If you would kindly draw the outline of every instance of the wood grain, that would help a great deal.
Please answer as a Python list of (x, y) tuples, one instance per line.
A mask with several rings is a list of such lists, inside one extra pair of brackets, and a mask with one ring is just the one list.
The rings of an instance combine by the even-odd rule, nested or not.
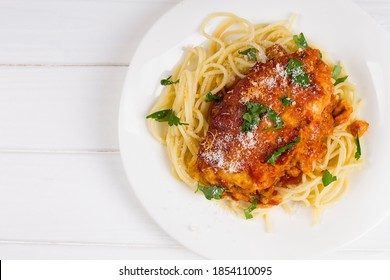
[(46, 243), (48, 244), (25, 242), (27, 243), (0, 243), (0, 259), (19, 259), (23, 260), (30, 259), (43, 259), (60, 260), (89, 259), (93, 260), (110, 259), (120, 259), (133, 260), (154, 259), (158, 260), (169, 259), (190, 259), (194, 260), (203, 258), (182, 247), (178, 246), (173, 247), (163, 246), (164, 247), (156, 246), (143, 247), (131, 246), (94, 245), (60, 244)]
[(22, 154), (1, 154), (0, 163), (2, 174), (0, 178), (0, 204), (0, 240), (18, 241), (96, 243), (131, 244), (164, 246), (178, 244), (165, 234), (151, 219), (137, 200), (127, 181), (118, 155), (102, 155), (88, 154), (84, 155), (66, 154)]
[(0, 151), (9, 151), (31, 149), (36, 150), (61, 151), (65, 150), (82, 151), (118, 151), (117, 124), (119, 104), (122, 87), (127, 67), (81, 67), (0, 67), (0, 129), (2, 133), (0, 140)]
[[(118, 151), (117, 118), (121, 91), (128, 64), (142, 36), (156, 19), (181, 0), (49, 0), (17, 1), (5, 0), (0, 2), (0, 129), (1, 133), (0, 142), (0, 258), (15, 259), (80, 259), (197, 259), (201, 258), (183, 247), (165, 233), (149, 216), (134, 195), (124, 173)], [(329, 259), (390, 259), (390, 216), (367, 235), (336, 251), (323, 257)], [(390, 33), (390, 0), (355, 0), (374, 20)]]
[[(90, 246), (99, 248), (111, 246), (114, 255), (117, 247), (144, 248), (153, 253), (153, 248), (167, 248), (168, 253), (172, 249), (182, 248), (177, 242), (165, 234), (148, 215), (135, 196), (125, 177), (119, 155), (115, 154), (81, 154), (29, 153), (1, 154), (0, 161), (2, 172), (0, 179), (0, 218), (0, 245), (5, 244), (7, 248), (13, 245), (21, 249), (25, 243), (29, 247), (20, 250), (28, 250), (35, 244), (41, 245), (45, 248), (52, 246), (59, 248), (67, 247), (63, 250), (68, 251), (70, 247), (75, 249), (74, 253), (78, 252), (77, 246)], [(355, 252), (371, 251), (370, 256), (390, 256), (390, 241), (388, 237), (388, 230), (390, 226), (389, 217), (369, 234), (343, 248), (343, 254), (336, 253), (323, 257), (330, 258), (334, 256), (354, 256)], [(59, 256), (69, 256), (63, 251), (58, 251)], [(90, 251), (83, 249), (86, 254)], [(185, 257), (179, 254), (178, 258)], [(154, 258), (153, 254), (148, 258)], [(2, 253), (0, 249), (0, 259)]]
[(65, 1), (0, 1), (0, 8), (1, 13), (0, 22), (0, 64), (71, 64), (94, 65), (127, 65), (139, 41), (143, 35), (156, 19), (172, 6), (172, 3), (161, 1), (152, 2), (136, 1)]
[[(128, 65), (139, 41), (154, 21), (180, 0), (144, 1), (103, 0), (83, 1), (50, 0), (18, 1), (5, 0), (0, 2), (0, 64), (71, 64), (94, 65)], [(375, 1), (355, 0), (357, 4), (365, 10), (375, 19), (390, 33), (390, 21), (389, 17), (390, 3), (386, 0)]]

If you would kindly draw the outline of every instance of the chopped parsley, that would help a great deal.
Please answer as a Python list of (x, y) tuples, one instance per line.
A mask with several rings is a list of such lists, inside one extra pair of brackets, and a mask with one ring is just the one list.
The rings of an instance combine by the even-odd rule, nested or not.
[(308, 48), (308, 44), (303, 33), (298, 34), (300, 35), (294, 35), (293, 38), (298, 47), (298, 48), (303, 49), (304, 49)]
[(257, 61), (257, 54), (258, 50), (255, 48), (249, 48), (243, 51), (238, 51), (238, 53), (242, 55), (246, 55), (249, 61), (255, 61), (253, 62)]
[(293, 101), (287, 96), (286, 96), (279, 98), (279, 99), (285, 107), (287, 107), (293, 105)]
[(254, 200), (250, 205), (249, 207), (244, 210), (244, 212), (246, 219), (250, 219), (253, 218), (253, 215), (250, 213), (257, 208), (258, 201), (256, 200)]
[(332, 73), (332, 77), (333, 79), (337, 79), (337, 77), (341, 74), (342, 68), (341, 66), (337, 64), (338, 65), (335, 65), (333, 70)]
[(267, 115), (274, 124), (275, 122), (275, 126), (267, 128), (266, 128), (262, 131), (273, 130), (277, 130), (283, 128), (284, 123), (281, 117), (272, 109), (268, 107), (266, 113)]
[(260, 120), (260, 115), (264, 113), (266, 113), (270, 120), (275, 123), (274, 127), (267, 128), (263, 130), (275, 130), (279, 129), (283, 127), (284, 123), (280, 116), (272, 109), (259, 103), (253, 102), (247, 102), (246, 104), (247, 112), (243, 114), (243, 117), (244, 121), (242, 125), (242, 132), (246, 132), (250, 131), (259, 124)]
[(297, 144), (300, 142), (301, 138), (299, 137), (298, 136), (295, 140), (289, 143), (285, 146), (281, 148), (272, 154), (270, 158), (266, 161), (268, 162), (266, 163), (275, 164), (275, 162), (283, 153), (292, 148)]
[(361, 149), (359, 137), (359, 133), (357, 132), (356, 136), (355, 141), (357, 148), (357, 149), (355, 153), (355, 159), (358, 160), (360, 159), (361, 155)]
[(198, 183), (198, 186), (195, 192), (202, 191), (207, 200), (215, 199), (218, 200), (222, 199), (222, 194), (224, 193), (225, 189), (224, 187), (216, 185), (212, 185), (208, 187), (204, 186), (203, 186)]
[(287, 66), (286, 71), (287, 75), (291, 76), (292, 79), (294, 83), (300, 85), (305, 88), (309, 86), (310, 84), (310, 80), (307, 74), (304, 69), (302, 62), (293, 58), (291, 58), (288, 63)]
[(334, 84), (334, 86), (335, 86), (345, 81), (348, 77), (348, 75), (337, 79), (336, 80)]
[(251, 102), (247, 102), (246, 105), (247, 112), (243, 114), (243, 117), (244, 121), (242, 125), (242, 131), (247, 132), (247, 131), (251, 131), (254, 127), (258, 125), (260, 121), (260, 119), (259, 115), (264, 113), (267, 111), (267, 107), (259, 103)]
[(171, 74), (171, 76), (167, 77), (169, 78), (163, 79), (160, 81), (161, 85), (165, 86), (179, 83), (180, 79), (179, 79), (175, 81), (173, 81), (171, 80), (172, 76)]
[(335, 86), (345, 81), (348, 77), (348, 75), (340, 78), (337, 77), (341, 74), (342, 68), (340, 65), (335, 65), (333, 70), (332, 73), (332, 78), (335, 79), (334, 86)]
[(205, 99), (206, 103), (214, 101), (219, 102), (223, 99), (222, 98), (217, 96), (213, 94), (211, 93), (213, 92), (208, 92), (206, 95)]
[(322, 178), (322, 182), (324, 186), (325, 187), (332, 183), (333, 182), (337, 180), (337, 177), (332, 175), (327, 169), (326, 169), (323, 174)]
[(180, 119), (176, 116), (174, 111), (171, 109), (165, 109), (167, 110), (163, 110), (155, 112), (147, 116), (146, 118), (152, 118), (159, 122), (168, 122), (169, 127), (170, 126), (175, 125), (175, 126), (182, 125), (188, 125), (188, 123), (184, 123), (180, 122)]

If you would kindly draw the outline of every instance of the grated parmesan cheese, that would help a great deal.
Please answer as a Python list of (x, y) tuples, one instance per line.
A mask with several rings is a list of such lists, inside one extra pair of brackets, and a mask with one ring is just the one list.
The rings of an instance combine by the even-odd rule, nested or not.
[(267, 89), (269, 90), (275, 87), (276, 85), (276, 79), (273, 77), (268, 77), (264, 79), (264, 81), (263, 79), (261, 83), (266, 85)]
[(283, 78), (287, 77), (287, 74), (283, 66), (282, 66), (278, 63), (275, 68), (276, 72), (277, 75)]

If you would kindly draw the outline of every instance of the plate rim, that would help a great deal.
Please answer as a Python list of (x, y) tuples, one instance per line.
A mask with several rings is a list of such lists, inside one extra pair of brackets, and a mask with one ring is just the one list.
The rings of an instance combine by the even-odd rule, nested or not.
[[(193, 252), (197, 254), (204, 255), (194, 250), (171, 233), (160, 221), (156, 219), (151, 211), (147, 208), (139, 194), (132, 184), (132, 181), (130, 177), (130, 174), (126, 168), (126, 161), (124, 153), (121, 151), (125, 151), (126, 149), (124, 145), (123, 134), (123, 119), (124, 101), (126, 93), (127, 84), (129, 80), (129, 73), (131, 73), (132, 66), (133, 62), (137, 55), (147, 34), (149, 34), (154, 28), (160, 24), (161, 20), (174, 11), (174, 10), (179, 9), (188, 3), (193, 1), (189, 0), (184, 0), (184, 1), (177, 3), (170, 9), (160, 16), (145, 34), (144, 38), (140, 41), (134, 53), (130, 63), (129, 69), (126, 75), (125, 82), (123, 88), (120, 102), (119, 117), (118, 123), (119, 125), (118, 133), (119, 135), (119, 143), (121, 160), (125, 170), (126, 175), (130, 184), (134, 191), (138, 199), (146, 211), (159, 226), (170, 236), (180, 243), (185, 247), (189, 249)], [(387, 212), (382, 215), (371, 227), (362, 232), (354, 238), (336, 247), (331, 248), (327, 251), (322, 251), (320, 255), (325, 254), (329, 252), (351, 243), (362, 236), (366, 234), (370, 231), (385, 219), (390, 212), (390, 207)], [(377, 30), (382, 32), (390, 45), (390, 37), (388, 33), (365, 11), (353, 2), (349, 0), (342, 0), (349, 5), (353, 5), (357, 9), (358, 9), (366, 15), (366, 20), (370, 20), (372, 24), (376, 25)], [(200, 25), (201, 20), (199, 20)], [(168, 174), (172, 176), (172, 174)]]

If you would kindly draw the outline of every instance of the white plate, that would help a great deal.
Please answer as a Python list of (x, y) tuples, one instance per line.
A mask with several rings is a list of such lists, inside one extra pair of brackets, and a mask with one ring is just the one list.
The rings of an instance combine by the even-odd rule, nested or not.
[[(132, 187), (145, 208), (162, 228), (185, 246), (207, 258), (226, 259), (272, 259), (317, 257), (326, 252), (337, 248), (363, 235), (383, 219), (389, 211), (390, 186), (387, 179), (389, 170), (387, 161), (390, 157), (389, 117), (390, 75), (390, 38), (360, 8), (345, 0), (320, 1), (302, 0), (294, 1), (234, 0), (183, 1), (159, 19), (145, 35), (134, 56), (129, 68), (121, 102), (119, 125), (120, 147), (125, 169)], [(303, 31), (305, 36), (325, 50), (336, 60), (342, 60), (346, 66), (352, 82), (357, 85), (359, 96), (365, 101), (359, 115), (370, 123), (370, 129), (363, 139), (363, 152), (364, 168), (351, 176), (349, 191), (343, 199), (325, 210), (319, 225), (313, 227), (311, 211), (300, 208), (292, 217), (278, 208), (270, 215), (273, 227), (272, 233), (265, 233), (263, 219), (244, 220), (224, 209), (214, 201), (209, 201), (192, 191), (173, 177), (164, 148), (148, 133), (145, 116), (163, 89), (158, 82), (168, 75), (183, 56), (183, 47), (197, 45), (205, 41), (199, 34), (199, 28), (203, 19), (212, 12), (233, 12), (256, 23), (286, 19), (294, 12), (300, 15), (294, 30), (298, 33)]]

